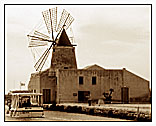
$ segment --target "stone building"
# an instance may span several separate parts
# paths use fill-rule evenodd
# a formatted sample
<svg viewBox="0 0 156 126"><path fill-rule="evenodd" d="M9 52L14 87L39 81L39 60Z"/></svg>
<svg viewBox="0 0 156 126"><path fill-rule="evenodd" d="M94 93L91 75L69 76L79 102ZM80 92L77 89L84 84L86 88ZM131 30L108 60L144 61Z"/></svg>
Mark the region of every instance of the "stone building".
<svg viewBox="0 0 156 126"><path fill-rule="evenodd" d="M149 81L146 80L125 69L126 68L120 69L105 69L100 66L96 65L89 66L82 69L78 69L75 54L75 48L70 42L65 30L63 30L59 39L56 46L53 47L53 49L50 68L41 72L31 74L31 77L28 85L28 89L39 93L43 93L43 104L50 104L53 102L61 103L64 102L87 102L89 96L93 99L98 99L102 97L104 92L108 93L110 89L113 89L112 98L115 101L146 101L150 94L149 87Z"/></svg>

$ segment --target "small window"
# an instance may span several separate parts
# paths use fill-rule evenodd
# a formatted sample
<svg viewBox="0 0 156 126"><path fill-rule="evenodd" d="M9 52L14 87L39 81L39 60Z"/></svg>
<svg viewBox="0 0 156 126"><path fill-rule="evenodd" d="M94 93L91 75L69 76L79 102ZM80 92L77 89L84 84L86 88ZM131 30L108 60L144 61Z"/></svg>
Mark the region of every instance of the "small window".
<svg viewBox="0 0 156 126"><path fill-rule="evenodd" d="M68 69L68 67L64 67L64 69Z"/></svg>
<svg viewBox="0 0 156 126"><path fill-rule="evenodd" d="M73 48L72 51L73 52L76 50Z"/></svg>
<svg viewBox="0 0 156 126"><path fill-rule="evenodd" d="M81 75L79 78L79 84L83 84L83 77Z"/></svg>
<svg viewBox="0 0 156 126"><path fill-rule="evenodd" d="M92 85L96 85L96 77L92 77Z"/></svg>
<svg viewBox="0 0 156 126"><path fill-rule="evenodd" d="M77 96L77 93L73 93L73 96Z"/></svg>
<svg viewBox="0 0 156 126"><path fill-rule="evenodd" d="M53 52L55 52L55 49L53 49Z"/></svg>
<svg viewBox="0 0 156 126"><path fill-rule="evenodd" d="M35 88L33 93L37 93L36 92Z"/></svg>
<svg viewBox="0 0 156 126"><path fill-rule="evenodd" d="M55 79L56 83L57 86L57 76Z"/></svg>

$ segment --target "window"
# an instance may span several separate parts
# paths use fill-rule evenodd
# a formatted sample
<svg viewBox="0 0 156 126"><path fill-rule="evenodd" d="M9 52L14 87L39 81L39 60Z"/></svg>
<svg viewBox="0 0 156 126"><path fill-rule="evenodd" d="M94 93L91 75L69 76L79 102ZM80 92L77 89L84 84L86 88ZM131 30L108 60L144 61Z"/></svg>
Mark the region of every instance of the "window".
<svg viewBox="0 0 156 126"><path fill-rule="evenodd" d="M55 79L56 83L57 86L57 76Z"/></svg>
<svg viewBox="0 0 156 126"><path fill-rule="evenodd" d="M92 77L92 85L96 85L96 77Z"/></svg>
<svg viewBox="0 0 156 126"><path fill-rule="evenodd" d="M68 67L64 67L64 69L68 69Z"/></svg>
<svg viewBox="0 0 156 126"><path fill-rule="evenodd" d="M77 96L77 93L73 93L73 96Z"/></svg>
<svg viewBox="0 0 156 126"><path fill-rule="evenodd" d="M35 88L33 93L37 93L36 92Z"/></svg>
<svg viewBox="0 0 156 126"><path fill-rule="evenodd" d="M53 52L55 52L55 49L53 49Z"/></svg>
<svg viewBox="0 0 156 126"><path fill-rule="evenodd" d="M73 48L72 51L73 52L76 50Z"/></svg>
<svg viewBox="0 0 156 126"><path fill-rule="evenodd" d="M81 75L79 78L79 84L83 84L83 77Z"/></svg>

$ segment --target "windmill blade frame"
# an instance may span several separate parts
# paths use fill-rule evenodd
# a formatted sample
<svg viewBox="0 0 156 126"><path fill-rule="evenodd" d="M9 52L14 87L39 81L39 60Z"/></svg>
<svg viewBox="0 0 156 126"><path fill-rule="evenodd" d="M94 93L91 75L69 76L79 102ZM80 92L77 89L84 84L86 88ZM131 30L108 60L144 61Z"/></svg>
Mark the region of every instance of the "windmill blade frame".
<svg viewBox="0 0 156 126"><path fill-rule="evenodd" d="M51 26L50 17L49 10L45 10L47 11L43 11L42 14L47 28L49 35L51 32Z"/></svg>
<svg viewBox="0 0 156 126"><path fill-rule="evenodd" d="M55 39L56 42L57 38L59 38L61 31L62 33L63 27L66 31L67 30L74 20L74 18L69 14L71 13L69 13L64 9L63 9L59 23L56 31L59 33L57 35Z"/></svg>
<svg viewBox="0 0 156 126"><path fill-rule="evenodd" d="M52 40L54 40L54 37L53 32L56 32L57 20L57 8L58 7L49 9L50 18L51 22L51 26L52 36Z"/></svg>
<svg viewBox="0 0 156 126"><path fill-rule="evenodd" d="M46 49L46 50L42 55L35 65L36 66L34 66L37 72L40 68L40 72L43 67L42 65L44 62L48 57L47 55L49 55L50 51L51 47L52 49L53 44L53 42L50 47Z"/></svg>
<svg viewBox="0 0 156 126"><path fill-rule="evenodd" d="M65 24L65 29L67 30L74 20L74 19L69 13L68 20L65 22L64 26Z"/></svg>
<svg viewBox="0 0 156 126"><path fill-rule="evenodd" d="M38 36L44 39L50 39L50 37L36 30L34 31L34 35Z"/></svg>
<svg viewBox="0 0 156 126"><path fill-rule="evenodd" d="M52 8L48 10L42 12L42 15L44 20L49 34L52 33L52 40L54 40L54 36L53 32L56 31L57 19L57 6L56 8Z"/></svg>
<svg viewBox="0 0 156 126"><path fill-rule="evenodd" d="M33 32L31 34L27 35L29 39L29 47L36 47L47 46L49 41L51 44L49 48L47 48L35 64L34 66L36 70L37 71L41 71L50 53L50 49L57 44L56 42L57 40L60 36L63 30L63 29L67 30L74 20L74 18L64 9L63 9L60 20L59 19L59 23L57 26L57 6L56 8L52 8L44 11L42 13L43 18L44 26L45 29L41 29L46 31L43 32L47 32L49 35L43 33L38 29L33 30ZM54 37L54 32L56 32L56 37ZM51 34L51 37L49 36ZM40 25L41 27L41 24Z"/></svg>
<svg viewBox="0 0 156 126"><path fill-rule="evenodd" d="M40 69L38 70L41 71L48 57L50 53L50 52L49 50L43 61L42 62L42 63L38 69L36 70Z"/></svg>
<svg viewBox="0 0 156 126"><path fill-rule="evenodd" d="M32 47L43 46L47 46L49 41L50 41L50 37L36 30L31 34L28 34L27 37L28 37L29 45L28 47Z"/></svg>
<svg viewBox="0 0 156 126"><path fill-rule="evenodd" d="M37 69L40 64L48 51L48 47L39 59L34 66L34 67L36 70L37 72Z"/></svg>
<svg viewBox="0 0 156 126"><path fill-rule="evenodd" d="M59 23L57 27L56 33L57 32L59 32L62 27L63 27L64 23L68 17L68 13L69 14L65 9L63 9Z"/></svg>

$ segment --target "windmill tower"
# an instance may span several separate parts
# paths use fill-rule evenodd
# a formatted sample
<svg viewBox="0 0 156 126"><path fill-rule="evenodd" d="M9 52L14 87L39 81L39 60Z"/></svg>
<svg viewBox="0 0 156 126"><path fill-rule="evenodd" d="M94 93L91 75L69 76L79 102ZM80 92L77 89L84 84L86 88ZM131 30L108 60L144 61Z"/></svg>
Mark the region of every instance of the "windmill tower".
<svg viewBox="0 0 156 126"><path fill-rule="evenodd" d="M29 47L34 48L34 47L47 46L49 42L50 44L51 42L49 49L48 47L35 64L34 66L36 70L37 71L41 72L44 65L45 64L49 54L50 54L50 50L52 50L52 55L50 68L49 75L51 76L54 71L55 73L56 69L77 69L76 59L75 54L75 45L72 45L70 40L66 32L74 20L74 18L64 9L63 9L58 26L57 23L57 7L42 12L43 18L49 35L44 34L37 30L36 29L28 35L29 41Z"/></svg>
<svg viewBox="0 0 156 126"><path fill-rule="evenodd" d="M72 44L66 32L71 25L74 20L74 18L64 9L63 9L58 25L57 22L57 16L58 18L57 12L57 8L53 8L42 12L43 19L44 25L47 31L47 34L43 33L40 29L41 28L35 28L32 32L27 35L29 40L29 47L35 49L33 48L37 48L50 45L49 46L40 57L37 61L34 66L36 71L38 71L39 75L39 79L37 79L37 77L33 80L29 86L33 88L34 83L38 85L34 87L38 87L39 92L44 94L43 95L43 103L50 103L56 100L57 83L56 70L59 69L77 69L77 66L75 54L75 45ZM48 57L51 52L52 52L51 62L48 69L46 74L42 70L47 61Z"/></svg>

